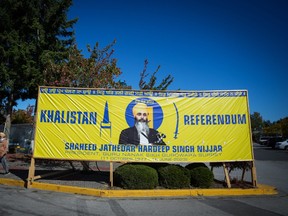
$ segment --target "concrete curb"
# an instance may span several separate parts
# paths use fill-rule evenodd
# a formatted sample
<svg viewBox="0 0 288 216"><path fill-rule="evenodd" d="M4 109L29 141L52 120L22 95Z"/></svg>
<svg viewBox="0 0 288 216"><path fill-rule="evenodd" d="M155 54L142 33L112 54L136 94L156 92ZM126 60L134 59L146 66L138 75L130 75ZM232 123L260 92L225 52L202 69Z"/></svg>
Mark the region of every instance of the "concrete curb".
<svg viewBox="0 0 288 216"><path fill-rule="evenodd" d="M140 197L138 198L151 197L183 197L206 196L240 196L263 195L274 195L278 194L276 187L266 185L258 184L258 188L244 189L235 188L215 189L165 189L143 190L124 190L102 189L87 188L79 187L62 185L33 182L31 188L35 189L52 191L76 194L87 195L99 197L116 198L133 198ZM0 184L14 186L25 187L25 182L21 180L6 179L0 179Z"/></svg>

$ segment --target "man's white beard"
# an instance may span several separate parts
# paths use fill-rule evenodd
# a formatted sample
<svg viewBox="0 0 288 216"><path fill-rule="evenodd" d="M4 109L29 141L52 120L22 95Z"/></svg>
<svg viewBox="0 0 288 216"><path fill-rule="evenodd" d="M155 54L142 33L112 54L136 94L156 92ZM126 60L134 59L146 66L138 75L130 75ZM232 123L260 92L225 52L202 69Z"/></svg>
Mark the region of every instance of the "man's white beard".
<svg viewBox="0 0 288 216"><path fill-rule="evenodd" d="M137 121L136 122L135 126L138 132L139 137L141 132L144 133L148 138L149 131L149 127L147 122L143 122Z"/></svg>

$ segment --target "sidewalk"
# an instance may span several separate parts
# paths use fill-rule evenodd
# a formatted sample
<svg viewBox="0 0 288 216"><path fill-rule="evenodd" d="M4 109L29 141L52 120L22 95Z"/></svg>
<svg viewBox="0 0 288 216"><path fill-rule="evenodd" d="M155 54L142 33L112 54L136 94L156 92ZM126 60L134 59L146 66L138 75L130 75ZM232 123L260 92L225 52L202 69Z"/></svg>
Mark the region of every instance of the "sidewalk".
<svg viewBox="0 0 288 216"><path fill-rule="evenodd" d="M236 196L259 195L274 195L278 193L275 188L271 186L258 184L257 188L242 189L240 188L229 188L193 189L181 189L173 190L165 189L143 190L123 190L120 188L114 187L110 187L110 162L90 162L91 171L82 171L83 167L80 162L73 161L73 168L68 161L51 161L36 159L35 172L35 176L43 177L33 181L32 188L43 190L48 190L69 193L88 195L103 197L175 197L204 196ZM3 169L0 170L0 184L23 187L25 187L28 175L30 163L30 158L23 154L20 153L16 154L8 154L7 157L11 174L3 175ZM114 171L121 163L113 163Z"/></svg>

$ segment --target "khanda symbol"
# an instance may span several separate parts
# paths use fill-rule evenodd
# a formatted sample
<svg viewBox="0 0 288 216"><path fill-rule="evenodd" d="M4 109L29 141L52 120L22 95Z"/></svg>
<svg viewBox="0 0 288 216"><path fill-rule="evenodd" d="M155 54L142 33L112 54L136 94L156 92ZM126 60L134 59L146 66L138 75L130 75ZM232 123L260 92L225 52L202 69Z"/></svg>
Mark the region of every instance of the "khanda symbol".
<svg viewBox="0 0 288 216"><path fill-rule="evenodd" d="M100 124L100 137L102 134L102 129L109 129L110 133L110 138L111 136L111 129L112 125L110 120L109 118L109 114L108 103L106 100L104 111L103 119Z"/></svg>

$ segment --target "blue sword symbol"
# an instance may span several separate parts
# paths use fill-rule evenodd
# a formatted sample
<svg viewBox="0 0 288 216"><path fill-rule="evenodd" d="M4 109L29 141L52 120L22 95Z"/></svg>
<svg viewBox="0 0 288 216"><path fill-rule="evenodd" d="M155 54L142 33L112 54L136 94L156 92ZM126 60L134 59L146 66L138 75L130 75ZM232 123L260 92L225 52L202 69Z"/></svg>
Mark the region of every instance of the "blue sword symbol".
<svg viewBox="0 0 288 216"><path fill-rule="evenodd" d="M173 103L174 107L176 111L176 126L174 134L174 139L177 139L178 137L178 133L179 135L178 131L179 123L179 115L178 110L175 103Z"/></svg>

